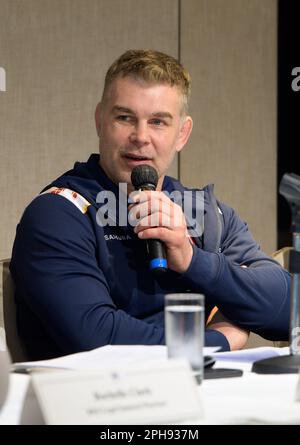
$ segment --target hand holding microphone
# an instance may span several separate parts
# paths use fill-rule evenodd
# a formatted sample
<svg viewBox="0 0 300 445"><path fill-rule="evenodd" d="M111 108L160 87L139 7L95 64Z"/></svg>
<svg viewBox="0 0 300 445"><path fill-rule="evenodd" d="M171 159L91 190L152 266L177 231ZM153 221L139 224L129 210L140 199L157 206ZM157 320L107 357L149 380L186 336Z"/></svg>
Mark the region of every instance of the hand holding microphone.
<svg viewBox="0 0 300 445"><path fill-rule="evenodd" d="M155 169L145 164L135 167L132 171L131 176L131 180L135 190L147 191L155 191L157 186L158 180L158 175ZM148 254L150 262L150 270L157 274L161 274L167 270L167 264L165 248L162 242L158 239L148 239L146 242Z"/></svg>
<svg viewBox="0 0 300 445"><path fill-rule="evenodd" d="M135 229L140 239L145 239L147 242L147 249L149 254L150 264L150 269L159 274L163 272L168 268L179 273L184 273L189 266L193 255L193 249L188 236L185 218L181 208L167 197L165 193L156 190L158 179L157 171L152 167L146 164L135 167L132 171L131 180L135 190L140 190L141 194L135 195L134 200L136 203L134 207L135 212L139 217L139 221Z"/></svg>

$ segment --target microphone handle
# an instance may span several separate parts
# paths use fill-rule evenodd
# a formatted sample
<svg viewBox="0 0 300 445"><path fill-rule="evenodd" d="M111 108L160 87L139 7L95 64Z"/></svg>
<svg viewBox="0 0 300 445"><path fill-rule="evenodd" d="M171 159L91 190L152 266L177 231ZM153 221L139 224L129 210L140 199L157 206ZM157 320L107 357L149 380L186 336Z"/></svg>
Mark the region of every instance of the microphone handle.
<svg viewBox="0 0 300 445"><path fill-rule="evenodd" d="M159 275L167 270L167 262L165 249L164 245L162 241L158 239L150 239L146 241L147 251L150 262L149 266L151 271L152 271L157 275ZM140 188L141 191L145 191L149 190L154 192L156 188L153 184L149 183L150 184L143 184Z"/></svg>
<svg viewBox="0 0 300 445"><path fill-rule="evenodd" d="M164 246L161 240L157 239L148 239L150 240L146 240L148 255L150 262L150 270L154 271L158 269L162 271L166 270L167 268L167 262L165 250Z"/></svg>

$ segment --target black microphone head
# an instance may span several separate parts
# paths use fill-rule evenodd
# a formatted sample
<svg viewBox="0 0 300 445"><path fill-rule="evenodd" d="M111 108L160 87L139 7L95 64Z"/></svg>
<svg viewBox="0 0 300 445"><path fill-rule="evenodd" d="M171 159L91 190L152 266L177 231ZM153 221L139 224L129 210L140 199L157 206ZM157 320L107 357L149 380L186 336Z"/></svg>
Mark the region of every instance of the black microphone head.
<svg viewBox="0 0 300 445"><path fill-rule="evenodd" d="M149 186L155 190L158 182L158 174L156 170L152 167L146 164L142 164L133 168L131 175L131 180L132 184L136 190Z"/></svg>

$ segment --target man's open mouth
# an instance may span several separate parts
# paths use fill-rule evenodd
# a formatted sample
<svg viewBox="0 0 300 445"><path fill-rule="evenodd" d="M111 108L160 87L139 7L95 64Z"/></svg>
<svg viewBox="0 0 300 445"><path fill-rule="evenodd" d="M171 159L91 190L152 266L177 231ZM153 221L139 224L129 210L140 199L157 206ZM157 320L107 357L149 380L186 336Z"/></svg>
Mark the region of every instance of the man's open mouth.
<svg viewBox="0 0 300 445"><path fill-rule="evenodd" d="M125 157L127 159L135 161L149 161L152 160L148 157L139 155L131 154L124 154L123 157Z"/></svg>

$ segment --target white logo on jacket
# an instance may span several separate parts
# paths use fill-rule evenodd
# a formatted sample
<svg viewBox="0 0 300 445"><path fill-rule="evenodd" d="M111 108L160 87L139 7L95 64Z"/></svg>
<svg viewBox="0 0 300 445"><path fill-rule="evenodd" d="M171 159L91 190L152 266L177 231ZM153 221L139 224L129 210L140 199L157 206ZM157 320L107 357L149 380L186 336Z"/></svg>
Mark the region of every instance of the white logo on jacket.
<svg viewBox="0 0 300 445"><path fill-rule="evenodd" d="M129 240L133 239L128 235L104 235L105 240L107 241L116 240L121 241L125 241L131 239Z"/></svg>

